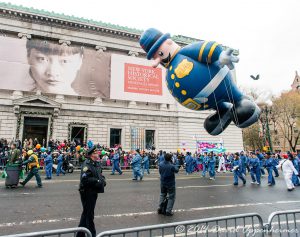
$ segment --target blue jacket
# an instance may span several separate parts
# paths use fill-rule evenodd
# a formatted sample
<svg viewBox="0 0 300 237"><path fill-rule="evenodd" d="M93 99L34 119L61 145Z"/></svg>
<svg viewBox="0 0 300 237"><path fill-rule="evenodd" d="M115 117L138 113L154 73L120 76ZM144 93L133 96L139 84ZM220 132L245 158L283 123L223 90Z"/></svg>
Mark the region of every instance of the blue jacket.
<svg viewBox="0 0 300 237"><path fill-rule="evenodd" d="M264 165L268 168L272 168L276 166L277 165L275 160L272 158L267 159L265 160L265 164Z"/></svg>
<svg viewBox="0 0 300 237"><path fill-rule="evenodd" d="M51 164L53 164L53 160L51 155L48 155L44 160L44 162L46 165Z"/></svg>
<svg viewBox="0 0 300 237"><path fill-rule="evenodd" d="M241 155L240 158L241 161L243 166L245 166L247 163L247 157L245 155Z"/></svg>
<svg viewBox="0 0 300 237"><path fill-rule="evenodd" d="M159 164L165 160L164 157L164 155L160 155L158 158L158 164Z"/></svg>
<svg viewBox="0 0 300 237"><path fill-rule="evenodd" d="M142 158L141 157L139 154L136 154L133 159L131 163L131 164L134 170L135 169L141 169Z"/></svg>
<svg viewBox="0 0 300 237"><path fill-rule="evenodd" d="M161 186L171 187L175 187L175 173L178 173L178 168L170 162L168 161L163 161L165 162L161 162L159 166L159 170L160 176Z"/></svg>
<svg viewBox="0 0 300 237"><path fill-rule="evenodd" d="M185 157L185 161L186 165L189 165L193 163L193 158L192 157L188 155L188 156Z"/></svg>
<svg viewBox="0 0 300 237"><path fill-rule="evenodd" d="M260 162L259 158L255 157L257 158L250 158L248 163L251 168L256 168L260 166Z"/></svg>
<svg viewBox="0 0 300 237"><path fill-rule="evenodd" d="M63 156L64 155L60 154L57 159L58 164L59 163L62 163L63 161Z"/></svg>
<svg viewBox="0 0 300 237"><path fill-rule="evenodd" d="M112 161L115 163L119 163L120 158L119 153L115 153L113 156Z"/></svg>
<svg viewBox="0 0 300 237"><path fill-rule="evenodd" d="M204 156L203 160L203 164L206 164L207 166L209 158L208 156Z"/></svg>
<svg viewBox="0 0 300 237"><path fill-rule="evenodd" d="M213 157L208 159L208 162L209 166L215 166L216 160L216 159L213 155Z"/></svg>
<svg viewBox="0 0 300 237"><path fill-rule="evenodd" d="M149 164L150 161L148 156L146 156L143 158L143 162L142 163L146 165L150 165Z"/></svg>
<svg viewBox="0 0 300 237"><path fill-rule="evenodd" d="M238 160L234 159L232 163L233 167L239 166L238 167L235 171L236 171L240 172L242 169L242 163L240 159L236 159Z"/></svg>

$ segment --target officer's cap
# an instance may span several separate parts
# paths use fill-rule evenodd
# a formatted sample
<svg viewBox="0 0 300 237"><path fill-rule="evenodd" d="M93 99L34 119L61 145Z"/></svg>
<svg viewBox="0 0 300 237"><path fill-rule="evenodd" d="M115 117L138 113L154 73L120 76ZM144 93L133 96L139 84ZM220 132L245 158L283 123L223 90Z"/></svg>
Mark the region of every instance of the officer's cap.
<svg viewBox="0 0 300 237"><path fill-rule="evenodd" d="M91 147L87 152L87 155L90 155L95 152L93 151L96 151L96 146Z"/></svg>

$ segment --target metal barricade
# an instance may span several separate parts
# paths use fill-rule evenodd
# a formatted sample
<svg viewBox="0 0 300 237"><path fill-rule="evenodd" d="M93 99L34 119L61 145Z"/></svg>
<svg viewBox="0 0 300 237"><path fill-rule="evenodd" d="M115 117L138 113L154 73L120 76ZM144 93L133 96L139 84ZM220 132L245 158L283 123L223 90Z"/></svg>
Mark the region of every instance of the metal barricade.
<svg viewBox="0 0 300 237"><path fill-rule="evenodd" d="M268 223L264 226L269 236L300 236L300 228L298 228L298 224L300 221L300 209L295 210L279 211L271 213L268 219Z"/></svg>
<svg viewBox="0 0 300 237"><path fill-rule="evenodd" d="M154 225L108 231L105 231L97 235L97 237L116 237L120 236L124 237L139 236L146 237L161 236L165 237L174 236L174 237L181 236L199 236L208 237L212 236L223 237L229 237L233 236L237 237L246 236L264 236L264 230L263 221L260 215L256 213L247 213L249 214L244 214L219 217L195 220L186 221L171 223Z"/></svg>
<svg viewBox="0 0 300 237"><path fill-rule="evenodd" d="M28 233L19 234L0 236L1 237L35 237L54 236L58 236L60 237L64 235L70 234L75 237L77 232L84 232L86 237L92 237L92 236L91 232L87 229L82 227L78 227L76 228L71 228L54 230L44 231ZM67 235L69 236L71 235Z"/></svg>

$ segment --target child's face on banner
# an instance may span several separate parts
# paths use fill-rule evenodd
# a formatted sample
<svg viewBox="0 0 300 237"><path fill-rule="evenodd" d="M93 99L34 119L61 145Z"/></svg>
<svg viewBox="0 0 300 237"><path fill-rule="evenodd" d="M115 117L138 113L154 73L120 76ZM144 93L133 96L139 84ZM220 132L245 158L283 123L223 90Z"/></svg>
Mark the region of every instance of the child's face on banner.
<svg viewBox="0 0 300 237"><path fill-rule="evenodd" d="M28 60L30 65L31 75L43 92L54 93L64 92L64 91L71 87L72 82L75 80L77 73L81 66L82 62L82 57L79 53L75 54L56 55L50 54L48 55L33 48L30 53Z"/></svg>

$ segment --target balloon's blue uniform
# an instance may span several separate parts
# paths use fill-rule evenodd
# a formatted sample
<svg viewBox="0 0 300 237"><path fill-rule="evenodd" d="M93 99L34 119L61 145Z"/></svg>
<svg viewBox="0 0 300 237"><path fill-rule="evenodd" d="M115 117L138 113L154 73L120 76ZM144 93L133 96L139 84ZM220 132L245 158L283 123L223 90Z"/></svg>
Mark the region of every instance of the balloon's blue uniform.
<svg viewBox="0 0 300 237"><path fill-rule="evenodd" d="M251 100L243 95L237 87L235 83L230 69L233 69L233 63L238 61L235 57L230 54L234 51L230 49L224 51L221 45L212 41L200 41L186 46L181 49L178 45L178 50L173 52L170 45L163 43L171 38L169 34L164 34L156 29L150 28L143 33L140 39L140 45L147 53L147 59L155 58L153 59L161 58L161 63L167 70L166 82L169 90L173 97L182 105L191 110L202 110L213 109L217 112L209 116L205 121L204 126L207 132L212 135L218 135L233 121L238 127L243 128L247 127L256 122L259 118L260 110L256 104ZM166 55L161 51L160 56L155 55L158 51L164 49ZM177 45L173 40L173 45Z"/></svg>

